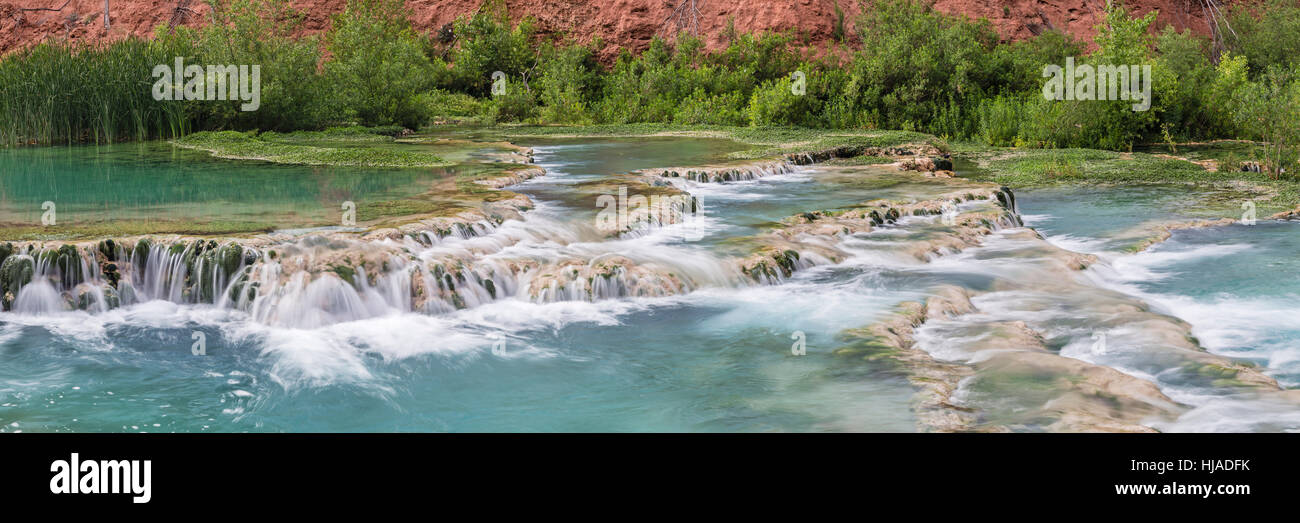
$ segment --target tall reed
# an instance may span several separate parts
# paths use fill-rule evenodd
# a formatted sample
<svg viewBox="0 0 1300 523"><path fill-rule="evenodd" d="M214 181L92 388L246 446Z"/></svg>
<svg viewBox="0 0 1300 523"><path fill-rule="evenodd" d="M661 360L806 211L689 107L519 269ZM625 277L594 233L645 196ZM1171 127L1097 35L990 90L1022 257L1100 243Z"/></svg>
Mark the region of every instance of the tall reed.
<svg viewBox="0 0 1300 523"><path fill-rule="evenodd" d="M188 128L183 102L153 100L151 71L155 65L171 63L175 56L183 56L185 51L172 42L130 39L107 46L95 47L46 42L0 59L0 143L11 145L26 143L109 143L122 140L178 136Z"/></svg>

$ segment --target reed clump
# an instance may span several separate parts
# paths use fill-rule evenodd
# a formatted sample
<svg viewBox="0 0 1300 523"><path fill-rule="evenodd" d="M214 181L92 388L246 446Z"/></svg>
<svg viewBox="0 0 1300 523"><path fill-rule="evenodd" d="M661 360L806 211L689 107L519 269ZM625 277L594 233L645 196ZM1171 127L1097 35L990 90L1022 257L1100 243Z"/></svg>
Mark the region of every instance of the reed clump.
<svg viewBox="0 0 1300 523"><path fill-rule="evenodd" d="M15 53L0 61L0 144L108 143L118 141L181 136L190 129L182 101L154 101L149 87L153 84L151 68L188 52L173 41L130 39L109 46L94 47L57 43L44 43Z"/></svg>

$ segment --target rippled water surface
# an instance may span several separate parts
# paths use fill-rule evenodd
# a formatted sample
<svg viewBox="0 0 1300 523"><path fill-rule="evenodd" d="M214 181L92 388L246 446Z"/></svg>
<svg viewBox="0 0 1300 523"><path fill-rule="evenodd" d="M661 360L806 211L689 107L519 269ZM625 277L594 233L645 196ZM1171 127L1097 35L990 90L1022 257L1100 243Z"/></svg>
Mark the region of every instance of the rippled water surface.
<svg viewBox="0 0 1300 523"><path fill-rule="evenodd" d="M91 146L23 148L0 150L0 222L40 223L44 201L56 203L59 220L66 224L90 221L175 219L191 221L242 220L261 222L280 228L337 221L341 201L361 203L405 197L428 191L430 184L452 175L452 169L376 169L286 165L263 162L216 159L205 152L188 150L159 142Z"/></svg>
<svg viewBox="0 0 1300 523"><path fill-rule="evenodd" d="M725 141L668 138L649 140L540 140L529 144L547 175L510 189L533 197L538 207L522 222L507 222L525 238L507 253L542 257L577 252L590 256L608 253L694 275L704 285L681 296L542 303L510 297L451 312L430 314L374 307L356 319L328 323L255 321L247 311L153 300L103 312L0 313L0 425L6 431L908 431L917 429L911 406L914 389L905 379L874 362L832 355L844 330L864 326L942 283L988 292L975 300L983 313L967 323L937 324L921 341L939 355L949 339L985 320L1021 319L1042 330L1052 350L1150 378L1193 407L1192 416L1166 428L1177 430L1288 430L1293 412L1251 404L1272 426L1244 415L1225 425L1221 398L1162 379L1153 362L1136 355L1096 357L1085 350L1102 314L1087 309L1114 300L1140 299L1191 324L1197 337L1212 351L1256 361L1285 384L1295 386L1300 374L1296 224L1276 223L1176 232L1171 240L1138 255L1122 251L1144 223L1178 217L1169 204L1182 198L1168 189L1021 192L1018 202L1027 221L1060 247L1100 255L1103 262L1081 276L1076 308L1037 308L1056 277L1014 234L994 234L982 247L924 262L899 254L900 248L943 227L934 217L907 219L846 241L847 261L800 271L780 285L739 285L728 266L750 238L787 216L808 210L842 208L877 198L924 199L964 185L964 181L901 179L886 168L803 167L757 180L722 184L679 183L702 201L705 217L693 242L667 228L608 242L587 234L595 204L569 190L576 184L646 168L719 162L741 146ZM401 190L425 177L342 171L327 175L301 168L146 159L130 151L80 149L67 159L46 158L35 164L40 172L59 172L71 161L93 180L138 180L110 190L139 208L228 197L285 194L307 206L334 184L377 194ZM1 182L7 203L36 201L42 179L34 174ZM197 186L145 189L168 169L199 169ZM1007 420L1033 392L999 388ZM1141 346L1141 336L1116 327L1112 344ZM206 356L192 355L196 332L206 341ZM798 337L806 339L807 355L791 354ZM68 189L72 202L91 193L88 189Z"/></svg>

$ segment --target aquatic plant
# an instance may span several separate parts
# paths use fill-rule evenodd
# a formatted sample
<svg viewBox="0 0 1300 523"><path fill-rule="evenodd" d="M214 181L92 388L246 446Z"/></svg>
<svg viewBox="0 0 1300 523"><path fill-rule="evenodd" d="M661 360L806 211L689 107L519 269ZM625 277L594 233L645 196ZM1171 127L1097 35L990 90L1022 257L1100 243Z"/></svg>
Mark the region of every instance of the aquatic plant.
<svg viewBox="0 0 1300 523"><path fill-rule="evenodd" d="M314 165L391 167L431 167L447 165L446 161L432 153L367 147L333 147L296 144L294 139L284 140L272 133L244 133L233 131L205 131L189 135L173 142L180 146L208 151L217 157L240 159L254 159L275 162Z"/></svg>

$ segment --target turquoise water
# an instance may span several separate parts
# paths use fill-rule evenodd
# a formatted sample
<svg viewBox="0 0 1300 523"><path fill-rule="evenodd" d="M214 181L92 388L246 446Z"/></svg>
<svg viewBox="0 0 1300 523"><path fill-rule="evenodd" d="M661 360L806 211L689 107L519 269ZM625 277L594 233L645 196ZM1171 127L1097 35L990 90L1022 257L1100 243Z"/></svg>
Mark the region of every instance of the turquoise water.
<svg viewBox="0 0 1300 523"><path fill-rule="evenodd" d="M1184 196L1170 188L1109 189L1074 193L1056 190L1020 192L1021 211L1050 241L1105 258L1087 276L1098 280L1097 288L1062 297L1048 285L1056 278L1021 241L995 234L985 246L925 262L898 253L944 227L933 218L913 218L844 240L847 261L800 271L779 286L731 285L724 277L683 296L544 303L508 298L439 316L395 311L316 328L267 325L237 310L153 301L100 313L68 312L37 316L0 313L0 426L5 431L454 431L916 431L912 385L878 363L833 355L843 330L871 324L903 301L923 298L935 285L952 284L988 293L977 300L985 317L1025 320L1043 331L1051 349L1079 357L1100 316L1085 307L1134 295L1189 323L1210 350L1257 361L1286 384L1295 384L1296 280L1293 276L1300 253L1293 223L1178 231L1170 241L1135 256L1120 252L1136 226L1170 218ZM511 227L536 233L511 249L528 252L607 252L639 261L667 260L707 275L720 271L737 247L781 218L810 209L837 208L876 198L925 198L964 182L902 178L892 171L814 166L753 181L722 184L685 184L706 209L700 240L653 233L617 240L569 239L547 231L582 228L594 207L591 194L574 195L573 184L651 167L713 163L740 146L722 141L657 139L529 142L548 175L511 188L534 198L539 208ZM1205 391L1189 390L1177 397L1197 407L1172 430L1288 430L1299 426L1273 411L1256 409L1273 425L1238 420L1241 408L1198 399ZM1178 391L1179 383L1159 375L1157 362L1126 356L1105 361ZM115 154L112 169L147 172L156 164ZM1013 411L1029 400L1008 389L1004 410ZM191 354L195 330L206 337L206 356ZM790 350L797 333L806 337L807 355L797 356ZM1112 343L1141 345L1143 338L1116 333ZM1055 300L1047 311L1031 307L1041 300Z"/></svg>
<svg viewBox="0 0 1300 523"><path fill-rule="evenodd" d="M914 430L908 401L913 391L902 379L866 365L844 365L830 353L840 330L865 324L906 294L886 289L873 270L856 268L809 272L780 287L706 289L683 297L538 304L508 299L447 315L395 314L316 329L286 329L255 324L238 312L156 301L99 314L72 312L51 317L18 317L5 312L0 329L0 415L9 431L701 431ZM516 188L539 199L539 211L563 222L570 210L547 199L575 177L621 172L656 165L713 159L719 148L680 141L658 151L635 142L538 148L538 161L550 171L546 178ZM621 253L673 250L683 257L709 253L708 242L692 243L651 235L609 247ZM711 209L721 215L747 200L710 197ZM190 354L194 329L207 335L207 357ZM806 335L808 355L795 357L791 350L793 331ZM822 190L809 179L784 185L789 190ZM490 350L498 338L507 342L501 355Z"/></svg>
<svg viewBox="0 0 1300 523"><path fill-rule="evenodd" d="M505 356L491 355L482 327L469 319L443 321L412 315L360 322L321 332L257 332L224 334L218 320L197 318L173 328L148 327L133 323L141 318L106 319L99 333L71 333L53 325L5 327L3 406L8 430L141 431L587 431L810 430L848 415L835 409L855 404L866 407L861 416L879 410L881 417L860 429L910 430L906 410L873 407L861 399L893 396L903 405L908 395L901 384L864 379L865 372L827 375L828 356L814 348L826 338L810 332L810 355L800 359L789 356L788 337L746 320L745 304L722 297L679 305L624 305L625 310L531 311L572 316L550 324L512 328ZM208 333L208 356L200 359L189 354L191 328ZM175 311L166 311L166 322L176 323Z"/></svg>
<svg viewBox="0 0 1300 523"><path fill-rule="evenodd" d="M55 202L61 224L115 220L249 220L281 229L321 221L336 223L342 201L358 203L393 199L427 192L432 183L452 175L454 169L368 169L286 165L212 158L208 153L175 147L163 142L90 146L0 149L0 218L0 222L41 223L44 201Z"/></svg>
<svg viewBox="0 0 1300 523"><path fill-rule="evenodd" d="M1150 185L1126 187L1066 187L1035 189L1022 192L1022 214L1027 224L1049 235L1054 243L1079 252L1120 251L1146 238L1155 224L1196 219L1191 203L1199 193L1185 186L1170 186Z"/></svg>
<svg viewBox="0 0 1300 523"><path fill-rule="evenodd" d="M1300 221L1259 221L1253 226L1238 224L1220 227L1174 230L1170 239L1136 255L1116 252L1131 240L1134 225L1188 217L1180 211L1179 201L1185 189L1150 187L1127 189L1027 191L1021 194L1021 206L1028 222L1062 245L1077 251L1101 254L1114 267L1104 273L1104 280L1143 297L1176 316L1190 322L1200 342L1214 352L1246 359L1268 368L1284 387L1300 386L1300 277Z"/></svg>
<svg viewBox="0 0 1300 523"><path fill-rule="evenodd" d="M1249 360L1271 370L1270 374L1286 387L1300 386L1300 280L1294 276L1300 273L1300 222L1257 222L1255 226L1235 225L1212 229L1177 230L1168 241L1119 264L1123 281L1195 326L1193 331L1204 346L1215 352Z"/></svg>

